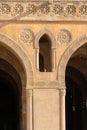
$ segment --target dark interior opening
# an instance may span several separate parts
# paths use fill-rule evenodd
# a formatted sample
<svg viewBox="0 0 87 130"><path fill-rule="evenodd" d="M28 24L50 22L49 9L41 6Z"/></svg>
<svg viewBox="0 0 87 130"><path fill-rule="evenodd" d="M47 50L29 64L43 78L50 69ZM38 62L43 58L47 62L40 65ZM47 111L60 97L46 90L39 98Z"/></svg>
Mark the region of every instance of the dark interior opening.
<svg viewBox="0 0 87 130"><path fill-rule="evenodd" d="M39 70L42 72L46 71L44 69L44 60L43 56L39 53Z"/></svg>
<svg viewBox="0 0 87 130"><path fill-rule="evenodd" d="M66 74L66 84L67 88L66 93L66 130L83 130L82 127L82 115L83 103L83 99L81 89L81 85L83 84L78 84L78 82L76 82L73 78L68 75L68 77ZM69 69L69 73L73 75L74 73L75 75L74 74L74 78L75 76L78 77L78 81L83 79L83 81L85 80L83 76L78 71L73 69L72 67L72 69L66 68Z"/></svg>
<svg viewBox="0 0 87 130"><path fill-rule="evenodd" d="M39 43L39 70L42 72L51 72L52 70L52 60L51 47L51 42L49 37L45 34L40 38Z"/></svg>
<svg viewBox="0 0 87 130"><path fill-rule="evenodd" d="M66 69L66 75L65 79L66 83L66 130L87 130L87 77L86 73L87 67L87 58L86 58L82 56L76 56L72 58L71 58L68 63Z"/></svg>
<svg viewBox="0 0 87 130"><path fill-rule="evenodd" d="M8 74L5 72L1 70L0 71L0 130L20 130L20 108L19 99L19 95L20 95L18 91L18 87L16 83L12 77Z"/></svg>

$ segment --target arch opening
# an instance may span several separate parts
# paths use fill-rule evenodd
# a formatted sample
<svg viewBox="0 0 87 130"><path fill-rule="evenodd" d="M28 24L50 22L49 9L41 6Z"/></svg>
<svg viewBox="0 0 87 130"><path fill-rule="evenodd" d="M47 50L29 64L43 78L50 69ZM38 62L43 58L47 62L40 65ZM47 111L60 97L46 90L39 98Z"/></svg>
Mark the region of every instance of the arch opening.
<svg viewBox="0 0 87 130"><path fill-rule="evenodd" d="M51 42L50 37L49 39L48 35L45 34L40 38L39 43L39 71L44 72L44 71L47 72L51 72L52 70L52 55Z"/></svg>
<svg viewBox="0 0 87 130"><path fill-rule="evenodd" d="M24 61L26 62L23 58L25 57L26 60L26 56L22 52L19 47L16 46L16 49L15 46L14 44L14 50L13 47L13 41L10 41L10 39L8 43L8 38L7 39L7 44L0 42L0 72L2 71L0 78L2 79L2 83L0 85L3 86L4 89L2 89L0 90L1 92L0 94L3 93L3 97L0 101L4 103L0 104L0 107L4 107L3 108L2 116L0 115L1 117L3 116L2 120L0 117L1 124L0 125L0 129L5 130L22 130L26 129L27 122L26 121L26 92L27 84L29 80L26 80L26 76L29 76L25 73L27 72L23 63ZM9 110L7 109L4 109L8 107L9 108L11 113L10 112L9 116L6 116L7 113L9 113ZM5 95L4 90L6 90L6 95L7 97L6 99L4 95ZM8 103L9 106L3 105L7 103L6 102ZM29 64L26 63L26 64L29 68L30 67ZM12 44L8 45L6 45L10 43L12 43ZM4 116L4 111L6 111L5 114ZM22 57L22 60L20 56L20 54ZM6 83L6 84L3 83L7 82ZM7 99L7 101L5 100ZM6 40L6 37L5 38ZM16 52L17 51L19 52ZM28 71L29 73L29 70Z"/></svg>
<svg viewBox="0 0 87 130"><path fill-rule="evenodd" d="M42 72L44 72L44 58L42 54L40 52L39 55L39 70Z"/></svg>
<svg viewBox="0 0 87 130"><path fill-rule="evenodd" d="M87 49L87 43L84 44L84 45L79 48L73 53L68 62L66 68L65 76L66 92L66 130L78 130L76 129L83 130L87 130L87 121L86 123L87 119L87 53L86 55Z"/></svg>
<svg viewBox="0 0 87 130"><path fill-rule="evenodd" d="M21 111L21 98L20 96L21 94L18 89L18 86L15 81L9 74L2 70L0 70L0 129L5 130L20 130L21 126L20 127Z"/></svg>
<svg viewBox="0 0 87 130"><path fill-rule="evenodd" d="M3 34L0 33L0 71L3 71L3 72L2 76L4 73L4 71L6 75L7 74L6 78L5 77L5 74L4 76L2 80L3 81L5 82L5 79L6 79L7 87L8 89L7 92L7 94L9 89L10 93L10 94L13 93L13 95L12 99L14 99L15 100L14 105L15 103L15 107L13 107L18 109L13 109L18 113L14 113L16 114L16 119L18 119L18 124L16 120L16 128L20 130L26 130L27 126L28 126L27 121L27 117L26 100L26 89L30 88L28 87L32 85L33 85L33 71L29 57L28 58L26 54L18 44L8 37ZM0 129L5 130L9 130L5 128L2 128L4 126L0 126ZM10 80L7 78L8 77L10 76L12 80L8 81ZM6 85L2 84L4 87L4 89ZM16 89L10 89L10 88L14 88L13 87ZM11 82L14 81L14 83ZM8 86L12 86L10 87L9 87ZM15 86L14 85L15 83ZM31 118L30 119L31 121ZM10 127L9 129L10 130Z"/></svg>

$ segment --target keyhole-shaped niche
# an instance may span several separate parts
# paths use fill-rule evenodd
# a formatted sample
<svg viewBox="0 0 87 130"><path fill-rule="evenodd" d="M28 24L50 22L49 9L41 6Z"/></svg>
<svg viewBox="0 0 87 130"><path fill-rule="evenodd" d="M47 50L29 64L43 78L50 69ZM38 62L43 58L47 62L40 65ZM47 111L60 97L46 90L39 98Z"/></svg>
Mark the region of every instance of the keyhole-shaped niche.
<svg viewBox="0 0 87 130"><path fill-rule="evenodd" d="M41 32L40 32L39 36L38 34L35 40L36 55L36 65L37 69L41 72L51 72L55 70L55 47L56 49L55 44L55 40L53 34L52 35L49 31L45 30Z"/></svg>

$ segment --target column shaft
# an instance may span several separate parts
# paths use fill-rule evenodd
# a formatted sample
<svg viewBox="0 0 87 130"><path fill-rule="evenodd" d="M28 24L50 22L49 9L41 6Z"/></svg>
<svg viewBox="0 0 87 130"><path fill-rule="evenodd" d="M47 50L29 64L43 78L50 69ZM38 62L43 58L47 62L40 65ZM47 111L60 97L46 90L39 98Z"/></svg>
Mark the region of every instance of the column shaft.
<svg viewBox="0 0 87 130"><path fill-rule="evenodd" d="M65 96L66 90L64 89L62 90L60 90L60 105L61 105L60 109L61 107L60 112L60 130L65 130L66 129L65 125L66 127L65 114Z"/></svg>
<svg viewBox="0 0 87 130"><path fill-rule="evenodd" d="M32 90L26 90L26 96L27 100L26 98L27 102L26 106L27 108L27 130L32 130L32 98L33 94L32 96Z"/></svg>

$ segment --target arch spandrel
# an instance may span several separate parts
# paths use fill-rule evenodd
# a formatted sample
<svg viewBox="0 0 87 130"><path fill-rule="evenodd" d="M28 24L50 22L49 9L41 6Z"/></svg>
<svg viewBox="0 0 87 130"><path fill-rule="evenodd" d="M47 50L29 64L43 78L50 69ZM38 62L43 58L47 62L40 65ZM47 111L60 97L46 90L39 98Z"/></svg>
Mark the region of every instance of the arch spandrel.
<svg viewBox="0 0 87 130"><path fill-rule="evenodd" d="M65 73L67 64L70 58L75 51L86 43L87 43L87 35L84 35L78 39L71 44L65 51L62 56L58 65L58 68L57 79L59 83L60 87L65 87L66 86L65 83Z"/></svg>

